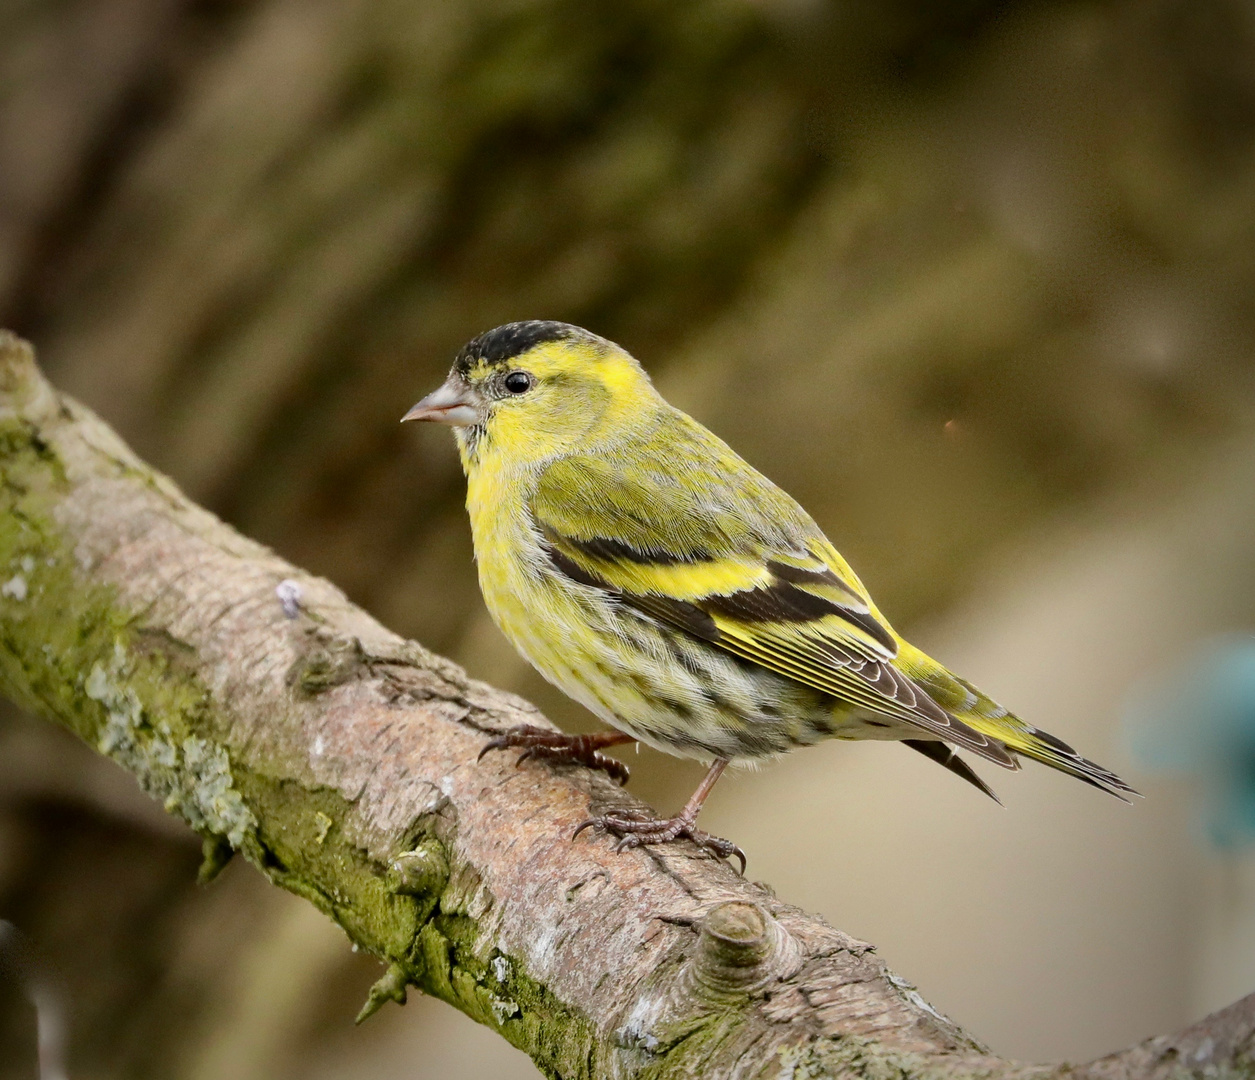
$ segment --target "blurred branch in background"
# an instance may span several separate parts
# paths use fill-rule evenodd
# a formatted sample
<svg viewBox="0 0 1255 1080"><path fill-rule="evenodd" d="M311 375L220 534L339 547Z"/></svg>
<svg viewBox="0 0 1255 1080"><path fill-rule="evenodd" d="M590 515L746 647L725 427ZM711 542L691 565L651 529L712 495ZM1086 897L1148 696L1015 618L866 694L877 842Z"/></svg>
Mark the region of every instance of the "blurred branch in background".
<svg viewBox="0 0 1255 1080"><path fill-rule="evenodd" d="M540 683L491 628L476 590L455 459L443 439L405 440L395 421L471 335L509 318L554 317L584 323L632 348L675 400L807 504L902 627L939 615L995 575L1008 579L944 644L986 634L985 663L957 665L1106 761L1117 730L1102 688L1157 664L1187 634L1251 629L1255 607L1236 540L1219 600L1180 581L1188 544L1162 589L1117 618L1098 557L1078 534L1113 535L1129 488L1151 493L1138 512L1164 519L1203 512L1175 496L1199 483L1216 489L1197 531L1239 527L1251 484L1212 470L1210 460L1251 433L1255 219L1255 30L1240 0L964 3L706 0L688 5L342 0L15 0L0 6L0 321L36 340L47 369L199 500L299 564L332 577L379 617L579 729L588 718ZM1196 1017L1183 989L1196 920L1187 886L1167 788L1132 826L1022 795L998 821L859 747L734 780L738 835L784 836L801 819L826 841L819 854L773 841L770 855L818 905L930 970L1008 1053L1089 1055ZM346 1075L375 1034L333 1037L374 974L298 904L230 870L212 893L192 892L196 848L106 766L52 732L10 713L0 716L0 909L39 942L72 987L75 1052L103 1076L170 1076L169 1044L186 1048L184 1076ZM681 764L653 757L634 782L649 801L672 806L692 783ZM1006 598L1032 585L1053 622L1024 616L1007 636ZM439 1037L382 1016L409 1076L409 1050ZM994 962L978 988L964 958L975 950ZM947 856L911 866L911 841ZM999 919L1031 909L1033 936ZM1076 950L1079 918L1104 946ZM0 1015L0 1049L23 1032ZM839 811L858 828L816 827ZM1249 965L1231 974L1243 991L1255 984ZM950 949L936 925L964 927ZM1129 871L1135 855L1164 871Z"/></svg>

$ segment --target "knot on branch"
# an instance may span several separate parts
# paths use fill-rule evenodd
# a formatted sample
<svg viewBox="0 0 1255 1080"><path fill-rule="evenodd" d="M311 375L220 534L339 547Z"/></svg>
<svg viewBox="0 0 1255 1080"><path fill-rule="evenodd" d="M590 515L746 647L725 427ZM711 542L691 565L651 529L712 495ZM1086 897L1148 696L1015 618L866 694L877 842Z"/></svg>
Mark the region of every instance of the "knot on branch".
<svg viewBox="0 0 1255 1080"><path fill-rule="evenodd" d="M738 977L759 967L769 954L772 942L769 930L769 918L756 904L734 901L718 905L709 912L701 927L701 946L699 970L711 975Z"/></svg>
<svg viewBox="0 0 1255 1080"><path fill-rule="evenodd" d="M737 1013L738 1008L776 981L794 974L801 965L801 948L782 926L756 903L731 900L712 907L698 924L699 938L696 951L677 968L660 967L649 985L641 988L634 1008L616 1032L618 1046L631 1056L635 1067L641 1067L683 1042L695 1046L694 1035L703 1030L722 1031L726 1018Z"/></svg>
<svg viewBox="0 0 1255 1080"><path fill-rule="evenodd" d="M410 851L404 852L392 861L391 868L395 876L394 891L403 895L436 897L442 892L449 879L449 862L443 846L437 839L427 839Z"/></svg>
<svg viewBox="0 0 1255 1080"><path fill-rule="evenodd" d="M305 653L294 662L287 673L288 684L310 697L358 678L366 668L367 657L359 638L342 639L323 632L315 632Z"/></svg>
<svg viewBox="0 0 1255 1080"><path fill-rule="evenodd" d="M744 901L730 901L714 906L701 922L698 952L687 969L690 988L697 996L708 1001L723 1002L752 995L770 982L790 974L796 969L801 954L798 945L775 919L756 904Z"/></svg>

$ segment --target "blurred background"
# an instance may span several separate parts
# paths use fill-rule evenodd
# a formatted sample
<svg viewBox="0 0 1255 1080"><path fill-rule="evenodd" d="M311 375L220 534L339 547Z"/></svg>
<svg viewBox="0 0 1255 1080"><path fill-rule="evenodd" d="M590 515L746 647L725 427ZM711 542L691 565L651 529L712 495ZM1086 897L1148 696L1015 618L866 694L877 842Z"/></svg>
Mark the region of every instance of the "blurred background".
<svg viewBox="0 0 1255 1080"><path fill-rule="evenodd" d="M1124 774L1148 795L1132 809L1043 768L989 776L1007 803L1002 810L924 759L893 745L824 745L720 784L702 823L746 847L751 876L870 942L930 1000L1007 1056L1084 1059L1181 1025L1255 988L1255 451L1255 8L1249 0L1117 0L1091 3L888 0L622 0L0 0L0 323L32 339L56 384L87 402L196 499L294 561L330 578L390 626L460 660L473 674L528 695L573 730L591 720L534 676L490 625L475 584L460 472L447 431L402 429L397 418L439 381L462 342L501 321L544 316L585 324L638 354L668 398L706 423L804 503L850 559L899 629L1029 719ZM413 998L355 1030L350 1021L379 969L315 911L236 864L208 891L194 886L199 842L140 795L131 779L58 731L8 710L0 714L0 915L23 929L67 1001L72 1078L535 1077L529 1060L441 1003ZM10 981L0 988L0 1079L35 1076L35 1018ZM668 812L692 791L701 767L630 752L634 792Z"/></svg>

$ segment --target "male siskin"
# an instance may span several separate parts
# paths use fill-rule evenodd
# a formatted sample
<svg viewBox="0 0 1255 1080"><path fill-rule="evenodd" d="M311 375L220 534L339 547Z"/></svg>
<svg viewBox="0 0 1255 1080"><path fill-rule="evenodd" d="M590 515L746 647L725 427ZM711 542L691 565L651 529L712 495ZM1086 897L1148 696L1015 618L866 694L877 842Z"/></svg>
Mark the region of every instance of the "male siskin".
<svg viewBox="0 0 1255 1080"><path fill-rule="evenodd" d="M586 763L626 780L626 768L598 751L637 739L666 752L710 763L708 774L681 812L671 819L616 810L586 822L618 837L620 848L687 838L721 857L744 856L735 845L695 827L701 805L730 761L757 761L829 738L899 740L993 796L956 747L1014 771L1023 755L1122 798L1132 788L1058 739L1024 722L895 633L845 560L801 507L706 428L662 399L637 361L614 343L567 323L531 321L506 324L475 338L460 351L446 382L403 417L453 425L468 486L467 502L482 593L496 625L541 674L617 730L575 737L528 726L492 740L485 749L520 747L530 756Z"/></svg>

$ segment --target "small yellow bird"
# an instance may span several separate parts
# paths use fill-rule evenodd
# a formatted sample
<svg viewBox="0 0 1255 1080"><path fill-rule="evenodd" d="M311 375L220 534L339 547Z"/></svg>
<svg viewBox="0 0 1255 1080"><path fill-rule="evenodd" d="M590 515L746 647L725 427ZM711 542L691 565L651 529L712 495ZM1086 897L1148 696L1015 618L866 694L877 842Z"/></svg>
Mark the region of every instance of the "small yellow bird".
<svg viewBox="0 0 1255 1080"><path fill-rule="evenodd" d="M1121 798L1133 788L1058 739L1024 722L898 636L850 567L802 507L704 427L662 399L637 361L622 348L579 327L550 320L505 324L474 339L461 350L445 383L403 417L453 425L468 485L467 499L481 588L490 613L507 638L545 677L618 731L576 737L526 726L494 739L483 750L519 746L524 756L587 764L627 781L627 768L599 750L637 739L664 751L711 763L706 777L680 813L669 819L613 811L584 823L618 836L620 849L687 838L722 858L745 855L735 845L695 827L702 804L729 762L763 760L828 738L899 740L996 798L954 748L963 748L1013 771L1028 756Z"/></svg>

